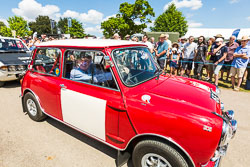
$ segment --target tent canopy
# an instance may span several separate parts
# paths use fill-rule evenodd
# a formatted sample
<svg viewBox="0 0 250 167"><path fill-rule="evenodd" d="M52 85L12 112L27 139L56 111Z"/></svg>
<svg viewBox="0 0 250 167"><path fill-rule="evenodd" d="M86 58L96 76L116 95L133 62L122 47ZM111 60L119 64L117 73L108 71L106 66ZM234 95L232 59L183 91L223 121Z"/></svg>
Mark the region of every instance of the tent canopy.
<svg viewBox="0 0 250 167"><path fill-rule="evenodd" d="M233 29L224 29L216 28L218 29L210 28L189 28L188 31L184 37L187 38L190 36L192 36L196 37L196 38L200 36L204 36L206 38L212 37L217 35L218 34L222 34L222 35L225 39L229 39L232 34L237 28ZM250 36L250 28L243 28L242 30L241 28L238 37L238 39L242 38L242 36L246 36L244 35Z"/></svg>

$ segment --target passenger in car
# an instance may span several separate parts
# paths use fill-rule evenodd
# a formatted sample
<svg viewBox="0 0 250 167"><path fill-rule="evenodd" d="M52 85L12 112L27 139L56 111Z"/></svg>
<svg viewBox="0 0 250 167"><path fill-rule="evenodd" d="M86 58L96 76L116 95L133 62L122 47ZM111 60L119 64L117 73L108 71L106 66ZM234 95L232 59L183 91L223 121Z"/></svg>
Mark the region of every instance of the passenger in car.
<svg viewBox="0 0 250 167"><path fill-rule="evenodd" d="M91 81L93 74L93 82L95 83L99 83L104 82L110 80L112 80L112 74L109 72L104 73L96 69L93 63L92 62L92 57L90 56L86 56L82 58L81 58L80 62L79 67L76 68L71 70L70 77L70 79L77 81L80 81L87 82Z"/></svg>

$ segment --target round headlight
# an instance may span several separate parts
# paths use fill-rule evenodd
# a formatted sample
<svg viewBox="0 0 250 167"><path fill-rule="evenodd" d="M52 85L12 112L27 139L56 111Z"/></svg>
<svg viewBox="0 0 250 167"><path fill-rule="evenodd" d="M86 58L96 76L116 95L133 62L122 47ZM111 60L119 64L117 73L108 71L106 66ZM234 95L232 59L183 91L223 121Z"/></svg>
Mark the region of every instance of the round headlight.
<svg viewBox="0 0 250 167"><path fill-rule="evenodd" d="M19 65L17 68L18 71L24 71L25 69L26 68L22 65Z"/></svg>
<svg viewBox="0 0 250 167"><path fill-rule="evenodd" d="M216 87L216 91L215 91L217 95L220 95L221 91L218 87Z"/></svg>
<svg viewBox="0 0 250 167"><path fill-rule="evenodd" d="M232 137L232 129L228 123L224 121L223 120L223 124L221 138L219 146L221 147L227 145Z"/></svg>
<svg viewBox="0 0 250 167"><path fill-rule="evenodd" d="M8 65L8 70L11 71L16 71L16 67L13 65L9 66Z"/></svg>

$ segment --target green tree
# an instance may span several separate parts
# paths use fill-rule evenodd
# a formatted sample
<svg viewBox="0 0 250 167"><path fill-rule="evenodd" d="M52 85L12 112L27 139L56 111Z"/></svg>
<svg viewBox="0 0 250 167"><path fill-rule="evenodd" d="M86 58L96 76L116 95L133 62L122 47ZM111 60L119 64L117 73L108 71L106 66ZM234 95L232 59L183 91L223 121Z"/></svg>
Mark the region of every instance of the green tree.
<svg viewBox="0 0 250 167"><path fill-rule="evenodd" d="M72 36L70 37L82 38L86 36L84 33L84 29L81 23L75 19L71 19L71 24L72 26L68 28L68 18L60 18L60 20L58 22L58 27L60 30L62 34L69 34Z"/></svg>
<svg viewBox="0 0 250 167"><path fill-rule="evenodd" d="M3 23L5 22L0 21L0 27L5 26L7 26Z"/></svg>
<svg viewBox="0 0 250 167"><path fill-rule="evenodd" d="M154 23L154 27L151 27L151 30L155 32L179 32L180 36L184 36L188 29L188 27L187 22L181 12L177 10L175 4L172 3L165 12L158 17L157 18Z"/></svg>
<svg viewBox="0 0 250 167"><path fill-rule="evenodd" d="M27 23L28 22L21 17L13 16L15 17L9 17L7 21L9 24L9 28L5 26L6 27L1 27L0 32L3 36L7 36L11 37L12 35L11 30L15 30L16 31L16 35L19 36L24 36L29 35L33 32L31 31L29 31Z"/></svg>
<svg viewBox="0 0 250 167"><path fill-rule="evenodd" d="M110 38L111 37L116 33L117 33L122 37L123 37L128 34L141 33L147 26L146 24L152 22L150 18L155 16L155 14L153 10L147 0L136 0L134 4L130 4L127 2L120 4L119 13L115 16L117 17L112 17L105 21L101 23L101 29L103 29L103 34L106 38Z"/></svg>
<svg viewBox="0 0 250 167"><path fill-rule="evenodd" d="M51 28L51 22L49 16L43 16L39 15L34 22L30 22L29 25L30 29L34 32L37 32L39 35L44 34L50 34L52 33ZM56 23L55 26L53 29L53 34L57 34L57 32Z"/></svg>

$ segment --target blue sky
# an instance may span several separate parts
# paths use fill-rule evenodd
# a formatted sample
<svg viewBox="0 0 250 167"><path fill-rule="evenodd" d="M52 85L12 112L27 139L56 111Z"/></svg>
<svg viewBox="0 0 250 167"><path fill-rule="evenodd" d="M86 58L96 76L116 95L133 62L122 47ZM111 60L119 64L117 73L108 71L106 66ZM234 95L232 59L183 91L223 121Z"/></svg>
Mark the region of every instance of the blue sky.
<svg viewBox="0 0 250 167"><path fill-rule="evenodd" d="M112 1L96 0L24 0L0 0L1 4L0 9L0 20L6 22L6 19L10 16L16 15L24 17L26 20L31 21L35 19L38 15L47 15L56 20L62 17L72 17L76 18L83 23L84 28L87 33L93 34L98 36L102 36L102 31L100 28L100 23L104 20L118 12L119 5L124 2L134 3L135 0L114 0ZM148 0L156 15L152 20L155 20L157 16L163 13L168 4L172 2L176 4L178 10L182 11L188 22L190 28L250 28L250 14L249 12L250 0Z"/></svg>

